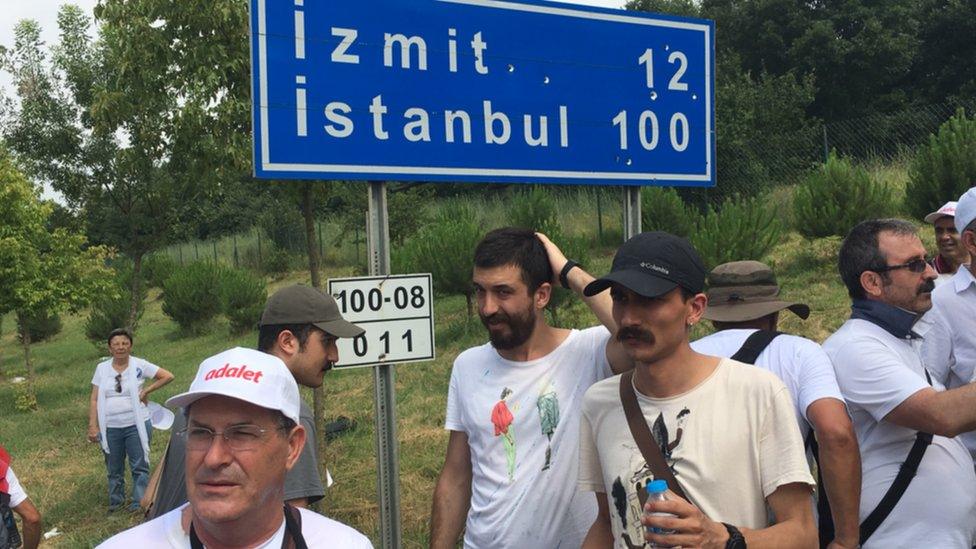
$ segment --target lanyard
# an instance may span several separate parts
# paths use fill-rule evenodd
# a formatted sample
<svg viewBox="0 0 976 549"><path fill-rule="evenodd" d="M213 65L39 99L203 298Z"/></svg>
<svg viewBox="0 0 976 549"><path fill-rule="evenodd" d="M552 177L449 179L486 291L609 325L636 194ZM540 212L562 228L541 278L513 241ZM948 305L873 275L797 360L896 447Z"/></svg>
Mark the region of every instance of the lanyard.
<svg viewBox="0 0 976 549"><path fill-rule="evenodd" d="M300 524L292 513L298 515L299 511L287 504L284 506L285 534L282 544L282 549L308 549L302 533ZM191 546L191 549L204 549L203 545L196 533L192 522L191 521L189 534Z"/></svg>

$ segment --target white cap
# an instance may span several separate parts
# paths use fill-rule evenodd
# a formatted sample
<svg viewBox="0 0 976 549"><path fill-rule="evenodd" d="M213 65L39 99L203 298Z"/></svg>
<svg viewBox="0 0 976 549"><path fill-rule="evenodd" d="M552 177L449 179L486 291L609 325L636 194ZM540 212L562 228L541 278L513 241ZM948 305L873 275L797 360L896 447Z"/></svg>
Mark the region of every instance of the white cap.
<svg viewBox="0 0 976 549"><path fill-rule="evenodd" d="M924 218L925 223L933 223L938 219L945 216L954 217L956 212L957 205L957 201L950 201L945 204L936 211L928 214Z"/></svg>
<svg viewBox="0 0 976 549"><path fill-rule="evenodd" d="M157 403L150 401L148 405L150 420L153 428L159 430L169 430L175 419L173 412Z"/></svg>
<svg viewBox="0 0 976 549"><path fill-rule="evenodd" d="M298 386L291 373L279 358L256 350L237 347L225 351L206 359L201 363L195 378L188 391L167 400L166 405L170 407L186 407L201 398L213 395L221 395L241 400L267 409L280 411L295 422L299 424L300 402Z"/></svg>
<svg viewBox="0 0 976 549"><path fill-rule="evenodd" d="M976 186L968 190L959 198L956 209L956 213L954 221L957 231L961 235L964 230L976 217Z"/></svg>

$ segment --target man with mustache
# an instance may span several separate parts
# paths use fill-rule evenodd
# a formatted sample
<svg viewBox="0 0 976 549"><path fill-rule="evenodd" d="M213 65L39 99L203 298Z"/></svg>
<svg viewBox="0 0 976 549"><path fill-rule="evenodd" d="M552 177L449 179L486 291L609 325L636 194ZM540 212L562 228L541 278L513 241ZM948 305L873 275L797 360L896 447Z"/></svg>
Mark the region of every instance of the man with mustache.
<svg viewBox="0 0 976 549"><path fill-rule="evenodd" d="M924 221L933 225L938 254L933 258L930 263L939 275L938 283L948 279L957 272L960 266L969 262L969 254L961 240L962 233L956 227L954 220L957 205L957 201L949 201L937 210L925 216Z"/></svg>
<svg viewBox="0 0 976 549"><path fill-rule="evenodd" d="M189 503L162 516L114 536L100 546L104 548L176 548L287 547L372 548L366 537L349 527L307 510L293 507L284 502L285 473L296 464L306 440L305 428L301 427L299 390L292 373L279 358L261 352L237 347L203 360L188 392L168 399L167 406L183 408L187 418L187 428L178 433L186 442L185 470Z"/></svg>
<svg viewBox="0 0 976 549"><path fill-rule="evenodd" d="M446 457L433 497L430 542L432 548L454 548L463 529L465 548L530 548L579 547L597 511L594 499L578 492L574 484L578 469L578 432L580 403L587 386L630 364L619 345L603 325L579 331L549 326L543 313L551 295L554 273L542 241L530 230L503 228L488 233L475 249L472 279L480 317L487 330L489 343L463 351L454 362L450 383L445 424L450 433ZM562 280L580 275L583 271L560 263ZM609 311L609 297L605 294L591 299L605 301Z"/></svg>
<svg viewBox="0 0 976 549"><path fill-rule="evenodd" d="M336 339L340 337L355 337L364 330L344 320L334 298L316 289L301 285L294 285L280 289L268 299L258 327L258 350L271 354L281 359L300 385L314 388L322 385L324 375L338 359ZM318 462L315 450L316 431L311 409L300 400L300 422L307 434L306 443L296 464L290 469L285 481L285 498L293 506L302 507L321 499L325 494L318 470ZM183 464L185 453L184 441L178 437L171 437L154 502L148 513L149 518L158 517L180 506L187 500ZM178 413L171 429L174 433L185 427L185 417Z"/></svg>
<svg viewBox="0 0 976 549"><path fill-rule="evenodd" d="M851 413L862 456L861 543L864 548L911 547L970 548L976 543L976 474L970 454L957 435L976 429L976 383L948 390L926 370L918 352L929 330L929 324L915 321L931 307L936 271L926 262L925 251L913 224L897 219L866 220L853 228L844 240L839 253L839 271L852 301L852 315L822 346L833 362L839 386Z"/></svg>
<svg viewBox="0 0 976 549"><path fill-rule="evenodd" d="M941 284L932 293L933 308L924 318L932 324L922 344L923 361L933 377L948 388L962 387L976 380L976 289L976 263L967 259L954 275L950 277L948 283ZM956 224L954 231L959 236L960 246L970 258L976 254L976 187L962 194L952 219ZM976 459L976 432L966 432L959 436Z"/></svg>
<svg viewBox="0 0 976 549"><path fill-rule="evenodd" d="M612 317L626 352L635 365L631 372L595 383L585 394L580 423L580 490L595 492L599 511L584 543L584 548L628 547L640 539L659 547L756 548L815 547L817 539L810 495L812 482L788 389L774 374L757 367L695 352L689 344L690 327L701 320L707 301L703 290L706 271L696 251L686 240L664 232L644 232L630 239L617 251L609 274L586 285L583 294L594 297L609 289L612 300ZM644 502L642 488L655 476L629 428L622 398L627 390L633 394L636 421L643 419L660 449L663 467L667 467L689 500L669 492L666 501L651 501L636 509L616 504L617 500ZM616 502L612 511L607 494L612 494Z"/></svg>

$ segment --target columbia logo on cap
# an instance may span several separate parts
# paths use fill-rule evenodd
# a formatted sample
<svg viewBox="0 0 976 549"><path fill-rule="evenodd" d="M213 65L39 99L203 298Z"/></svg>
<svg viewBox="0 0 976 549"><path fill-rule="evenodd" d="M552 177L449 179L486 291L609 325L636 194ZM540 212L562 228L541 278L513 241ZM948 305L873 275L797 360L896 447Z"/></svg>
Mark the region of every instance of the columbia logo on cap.
<svg viewBox="0 0 976 549"><path fill-rule="evenodd" d="M210 380L220 378L238 378L258 383L263 373L262 371L248 370L246 364L239 367L231 367L228 362L224 366L218 369L212 370L205 375L204 380Z"/></svg>
<svg viewBox="0 0 976 549"><path fill-rule="evenodd" d="M667 275L671 274L669 270L656 264L644 262L641 262L640 265L641 267L659 272Z"/></svg>

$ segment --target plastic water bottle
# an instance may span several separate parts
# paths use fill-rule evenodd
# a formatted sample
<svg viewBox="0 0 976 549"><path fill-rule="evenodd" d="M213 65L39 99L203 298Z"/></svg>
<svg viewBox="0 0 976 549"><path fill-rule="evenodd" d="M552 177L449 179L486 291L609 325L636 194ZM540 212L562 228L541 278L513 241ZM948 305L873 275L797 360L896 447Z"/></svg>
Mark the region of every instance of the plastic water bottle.
<svg viewBox="0 0 976 549"><path fill-rule="evenodd" d="M646 486L648 497L648 501L666 501L667 482L662 479L649 482ZM647 526L648 532L660 535L667 535L672 534L676 531L673 530ZM655 512L648 515L653 516L676 517L673 513Z"/></svg>

